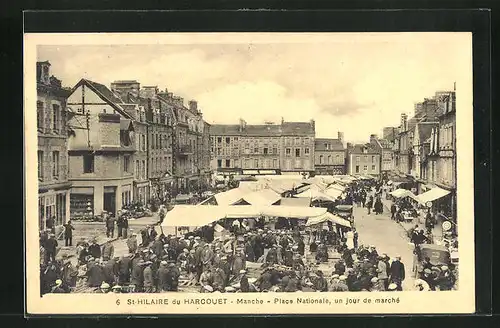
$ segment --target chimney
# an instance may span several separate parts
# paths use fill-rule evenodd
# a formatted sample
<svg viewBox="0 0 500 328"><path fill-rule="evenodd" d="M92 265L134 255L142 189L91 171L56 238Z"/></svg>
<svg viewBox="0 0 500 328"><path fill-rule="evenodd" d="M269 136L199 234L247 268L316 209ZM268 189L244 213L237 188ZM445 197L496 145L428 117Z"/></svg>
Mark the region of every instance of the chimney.
<svg viewBox="0 0 500 328"><path fill-rule="evenodd" d="M50 66L51 66L50 62L46 61L42 62L37 62L37 82L45 84L50 84Z"/></svg>
<svg viewBox="0 0 500 328"><path fill-rule="evenodd" d="M371 134L370 137L370 142L377 140L378 136L375 134Z"/></svg>
<svg viewBox="0 0 500 328"><path fill-rule="evenodd" d="M197 101L193 100L192 100L190 101L189 102L189 109L194 112L196 113L198 111L197 106Z"/></svg>
<svg viewBox="0 0 500 328"><path fill-rule="evenodd" d="M281 117L281 123L283 126L284 122L285 122L283 117Z"/></svg>
<svg viewBox="0 0 500 328"><path fill-rule="evenodd" d="M339 131L338 132L338 138L341 143L344 144L344 133Z"/></svg>
<svg viewBox="0 0 500 328"><path fill-rule="evenodd" d="M138 81L134 80L122 80L118 81L114 81L111 85L111 90L116 93L120 94L121 93L131 93L134 97L139 97L140 93L140 84Z"/></svg>
<svg viewBox="0 0 500 328"><path fill-rule="evenodd" d="M315 121L316 120L312 119L310 121L311 126L313 129L314 131L315 127Z"/></svg>
<svg viewBox="0 0 500 328"><path fill-rule="evenodd" d="M246 127L246 121L240 118L239 123L239 131L242 132L243 132L243 131Z"/></svg>
<svg viewBox="0 0 500 328"><path fill-rule="evenodd" d="M401 115L401 132L406 132L407 130L407 114L403 113Z"/></svg>
<svg viewBox="0 0 500 328"><path fill-rule="evenodd" d="M158 93L158 87L156 86L144 86L140 91L140 96L144 98L155 98Z"/></svg>

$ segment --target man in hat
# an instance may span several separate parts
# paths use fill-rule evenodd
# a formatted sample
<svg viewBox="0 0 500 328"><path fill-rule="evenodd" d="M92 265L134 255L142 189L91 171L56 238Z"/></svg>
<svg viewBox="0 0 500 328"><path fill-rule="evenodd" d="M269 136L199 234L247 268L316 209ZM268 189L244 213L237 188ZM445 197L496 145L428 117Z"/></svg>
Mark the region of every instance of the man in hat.
<svg viewBox="0 0 500 328"><path fill-rule="evenodd" d="M142 239L141 247L146 247L148 246L150 241L149 238L149 225L148 225L140 231Z"/></svg>
<svg viewBox="0 0 500 328"><path fill-rule="evenodd" d="M319 269L316 273L317 277L313 282L316 290L322 292L327 292L328 290L328 283L326 279L325 279L322 271L320 270Z"/></svg>
<svg viewBox="0 0 500 328"><path fill-rule="evenodd" d="M101 252L103 260L107 261L114 257L114 247L111 241L109 240L102 246L102 250Z"/></svg>
<svg viewBox="0 0 500 328"><path fill-rule="evenodd" d="M101 248L99 244L97 242L96 238L93 238L91 244L90 246L89 244L88 250L89 254L94 258L97 259L101 258Z"/></svg>
<svg viewBox="0 0 500 328"><path fill-rule="evenodd" d="M240 289L241 292L250 292L250 288L249 281L247 275L247 271L242 269L242 270L239 271L240 277L239 279Z"/></svg>
<svg viewBox="0 0 500 328"><path fill-rule="evenodd" d="M328 262L328 251L327 247L324 243L320 243L317 249L316 256L316 260L318 264Z"/></svg>
<svg viewBox="0 0 500 328"><path fill-rule="evenodd" d="M203 265L202 270L206 270L207 268L211 266L214 257L214 253L209 244L204 244L201 255L202 267Z"/></svg>
<svg viewBox="0 0 500 328"><path fill-rule="evenodd" d="M166 260L162 260L157 271L157 291L161 292L165 292L169 290L170 285L169 284L168 266L168 262Z"/></svg>
<svg viewBox="0 0 500 328"><path fill-rule="evenodd" d="M104 219L106 226L106 236L109 238L114 238L115 219L115 218L105 211L103 213Z"/></svg>
<svg viewBox="0 0 500 328"><path fill-rule="evenodd" d="M172 262L168 264L167 279L167 284L169 288L169 291L178 291L178 288L180 273L179 269L176 267L175 263Z"/></svg>
<svg viewBox="0 0 500 328"><path fill-rule="evenodd" d="M339 259L334 265L334 270L333 270L335 274L340 275L344 274L346 270L346 267L343 259Z"/></svg>
<svg viewBox="0 0 500 328"><path fill-rule="evenodd" d="M120 285L116 285L112 287L112 292L115 293L122 293L122 287Z"/></svg>
<svg viewBox="0 0 500 328"><path fill-rule="evenodd" d="M161 257L163 252L163 243L160 237L157 237L154 241L151 247L153 252L157 257Z"/></svg>
<svg viewBox="0 0 500 328"><path fill-rule="evenodd" d="M87 285L90 287L99 287L101 283L105 280L105 278L102 265L90 259L87 265L87 273L86 271L87 279Z"/></svg>
<svg viewBox="0 0 500 328"><path fill-rule="evenodd" d="M58 243L56 239L55 238L55 234L51 233L50 232L49 237L45 242L45 248L44 246L45 251L44 260L45 265L51 261L55 261L56 256L57 252Z"/></svg>
<svg viewBox="0 0 500 328"><path fill-rule="evenodd" d="M149 239L148 237L149 242L153 241L157 238L158 234L153 225L152 224L149 228L148 235ZM149 246L149 243L148 244Z"/></svg>
<svg viewBox="0 0 500 328"><path fill-rule="evenodd" d="M375 246L371 244L369 252L370 250L370 252L368 256L370 263L373 263L371 264L376 265L378 261L379 256Z"/></svg>
<svg viewBox="0 0 500 328"><path fill-rule="evenodd" d="M143 288L144 278L143 273L145 261L141 259L139 259L132 267L130 285L134 286L132 288L133 292L141 292Z"/></svg>
<svg viewBox="0 0 500 328"><path fill-rule="evenodd" d="M132 233L128 238L126 243L130 254L135 254L135 253L137 250L138 246L137 239L137 235L134 233Z"/></svg>
<svg viewBox="0 0 500 328"><path fill-rule="evenodd" d="M124 254L118 263L118 282L121 286L122 285L129 283L132 265L132 261L130 257L130 254Z"/></svg>
<svg viewBox="0 0 500 328"><path fill-rule="evenodd" d="M66 292L62 287L63 281L59 279L58 278L55 282L55 285L52 287L51 292L52 293L66 293Z"/></svg>
<svg viewBox="0 0 500 328"><path fill-rule="evenodd" d="M392 292L397 290L398 286L397 288L397 284L393 283L389 284L389 285L387 290Z"/></svg>
<svg viewBox="0 0 500 328"><path fill-rule="evenodd" d="M437 278L437 283L440 291L441 290L452 290L455 284L456 279L453 273L450 271L448 266L444 265L442 266L441 267L441 272Z"/></svg>
<svg viewBox="0 0 500 328"><path fill-rule="evenodd" d="M75 229L72 224L70 219L68 222L62 226L64 226L64 232L65 246L72 246L72 233Z"/></svg>
<svg viewBox="0 0 500 328"><path fill-rule="evenodd" d="M103 267L104 281L110 284L111 285L118 281L119 270L119 266L118 262L117 262L119 258L113 258L108 261L105 261Z"/></svg>
<svg viewBox="0 0 500 328"><path fill-rule="evenodd" d="M265 262L269 264L270 265L277 264L278 262L278 256L277 251L278 253L278 249L277 245L273 245L272 247L267 254L267 256Z"/></svg>
<svg viewBox="0 0 500 328"><path fill-rule="evenodd" d="M152 267L152 263L151 261L147 261L144 263L143 278L144 292L147 293L154 293L154 281Z"/></svg>
<svg viewBox="0 0 500 328"><path fill-rule="evenodd" d="M398 254L393 262L392 261L390 272L391 270L391 273L390 278L392 282L396 284L397 288L398 291L402 291L402 282L404 281L405 277L405 267L403 263L401 262L401 258Z"/></svg>
<svg viewBox="0 0 500 328"><path fill-rule="evenodd" d="M387 289L389 283L388 282L387 265L383 257L379 257L377 265L377 274L378 282L380 279L380 283L383 284L385 289Z"/></svg>
<svg viewBox="0 0 500 328"><path fill-rule="evenodd" d="M350 290L349 289L346 282L347 278L345 275L341 275L340 274L338 283L336 287L336 291L346 292Z"/></svg>
<svg viewBox="0 0 500 328"><path fill-rule="evenodd" d="M99 290L95 291L98 293L109 293L111 288L110 289L110 284L106 283L107 282L102 282L102 284L100 286Z"/></svg>

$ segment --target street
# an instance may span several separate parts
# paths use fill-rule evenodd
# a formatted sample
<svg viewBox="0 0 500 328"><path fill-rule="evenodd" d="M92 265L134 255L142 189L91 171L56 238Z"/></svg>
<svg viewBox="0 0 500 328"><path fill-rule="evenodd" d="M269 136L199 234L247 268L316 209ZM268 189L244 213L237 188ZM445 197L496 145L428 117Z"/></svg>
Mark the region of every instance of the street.
<svg viewBox="0 0 500 328"><path fill-rule="evenodd" d="M375 215L375 213L367 214L367 209L354 205L355 226L359 235L359 245L375 245L379 255L385 252L392 260L396 255L401 255L401 262L405 265L406 277L403 283L403 290L412 290L414 279L412 271L413 261L413 249L408 240L404 238L405 231L403 227L391 219L389 209L384 206L384 213L380 215Z"/></svg>

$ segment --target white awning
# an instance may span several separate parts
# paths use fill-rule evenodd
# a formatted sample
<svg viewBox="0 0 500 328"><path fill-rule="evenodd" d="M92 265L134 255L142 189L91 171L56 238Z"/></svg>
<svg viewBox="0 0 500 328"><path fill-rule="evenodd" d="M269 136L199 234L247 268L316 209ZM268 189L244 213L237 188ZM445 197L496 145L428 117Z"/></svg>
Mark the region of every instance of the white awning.
<svg viewBox="0 0 500 328"><path fill-rule="evenodd" d="M310 204L311 200L307 198L281 198L280 203L281 206L285 206L304 207L310 207Z"/></svg>
<svg viewBox="0 0 500 328"><path fill-rule="evenodd" d="M397 189L391 192L390 191L390 195L395 196L393 197L400 198L407 197L412 195L414 194L410 191L405 189Z"/></svg>
<svg viewBox="0 0 500 328"><path fill-rule="evenodd" d="M274 205L268 206L254 206L250 205L230 206L198 205L176 205L171 211L167 212L166 216L162 224L163 227L174 227L178 226L197 227L203 226L216 221L229 218L233 219L238 218L247 218L265 216L276 217L299 218L308 218L321 216L327 213L327 208L321 208L306 207L278 206Z"/></svg>
<svg viewBox="0 0 500 328"><path fill-rule="evenodd" d="M304 198L309 198L312 200L335 201L335 199L337 199L329 195L318 190L313 189L309 189L299 194L295 195L295 197Z"/></svg>
<svg viewBox="0 0 500 328"><path fill-rule="evenodd" d="M309 226L323 223L327 221L328 221L347 227L351 228L351 224L350 221L344 219L338 216L328 212L324 213L326 214L317 217L309 218L305 226Z"/></svg>
<svg viewBox="0 0 500 328"><path fill-rule="evenodd" d="M434 188L428 191L417 196L416 198L420 203L425 205L427 202L431 202L438 199L448 195L451 192L444 189L437 187Z"/></svg>

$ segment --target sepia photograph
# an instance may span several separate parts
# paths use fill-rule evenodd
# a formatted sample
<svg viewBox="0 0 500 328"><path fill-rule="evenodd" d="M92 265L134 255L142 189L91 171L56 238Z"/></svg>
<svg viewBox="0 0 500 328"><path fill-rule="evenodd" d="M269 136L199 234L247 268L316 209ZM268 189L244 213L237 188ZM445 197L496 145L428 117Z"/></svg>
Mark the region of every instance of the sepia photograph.
<svg viewBox="0 0 500 328"><path fill-rule="evenodd" d="M474 212L472 114L472 33L406 33L275 33L25 34L25 104L27 312L36 313L257 313L258 309L267 313L429 313L474 312Z"/></svg>

